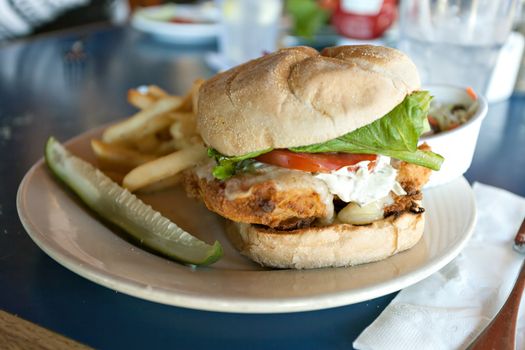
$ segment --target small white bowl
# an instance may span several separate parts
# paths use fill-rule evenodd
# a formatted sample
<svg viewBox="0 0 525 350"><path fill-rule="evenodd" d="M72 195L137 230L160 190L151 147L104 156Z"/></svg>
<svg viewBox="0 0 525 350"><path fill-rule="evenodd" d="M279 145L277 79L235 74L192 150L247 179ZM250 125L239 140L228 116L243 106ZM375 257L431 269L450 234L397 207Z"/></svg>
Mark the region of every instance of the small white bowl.
<svg viewBox="0 0 525 350"><path fill-rule="evenodd" d="M478 94L478 107L474 115L465 123L454 129L427 136L420 137L420 143L426 142L431 147L433 152L440 154L445 159L439 171L434 171L431 176L429 181L426 186L428 188L449 182L461 176L467 171L471 164L475 149L481 124L487 113L488 107L486 99L482 96ZM428 90L437 102L448 104L449 103L454 104L458 103L463 104L468 107L474 102L464 88L448 85L430 85L423 88Z"/></svg>

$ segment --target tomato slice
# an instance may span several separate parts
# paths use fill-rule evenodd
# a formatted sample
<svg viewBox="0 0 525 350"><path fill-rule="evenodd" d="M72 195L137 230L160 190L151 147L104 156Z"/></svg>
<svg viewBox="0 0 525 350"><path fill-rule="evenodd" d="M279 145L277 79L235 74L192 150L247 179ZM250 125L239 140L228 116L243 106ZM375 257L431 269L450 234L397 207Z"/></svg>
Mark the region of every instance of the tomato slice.
<svg viewBox="0 0 525 350"><path fill-rule="evenodd" d="M179 17L174 17L170 19L169 22L179 24L191 24L195 23L195 21L191 19L187 18Z"/></svg>
<svg viewBox="0 0 525 350"><path fill-rule="evenodd" d="M263 163L274 165L286 168L310 172L322 172L327 173L350 165L349 169L353 171L357 170L357 166L351 167L362 161L370 161L369 169L374 168L377 155L365 154L335 153L300 153L282 149L277 149L254 158Z"/></svg>

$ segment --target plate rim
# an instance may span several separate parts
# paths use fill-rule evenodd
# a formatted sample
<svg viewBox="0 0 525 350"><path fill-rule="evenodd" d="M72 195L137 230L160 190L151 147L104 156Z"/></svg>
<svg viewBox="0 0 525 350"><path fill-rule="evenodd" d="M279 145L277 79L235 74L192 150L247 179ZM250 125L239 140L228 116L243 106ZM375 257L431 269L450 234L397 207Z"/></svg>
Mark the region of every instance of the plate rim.
<svg viewBox="0 0 525 350"><path fill-rule="evenodd" d="M208 23L186 24L174 23L151 19L145 15L149 12L154 12L158 6L155 7L143 8L134 13L130 21L131 27L139 31L158 37L175 42L190 43L197 41L198 43L205 42L210 42L216 40L218 35L218 30L220 26L219 22ZM186 5L177 5L180 6L188 6Z"/></svg>
<svg viewBox="0 0 525 350"><path fill-rule="evenodd" d="M114 274L109 271L91 265L85 264L73 255L63 249L56 250L47 246L45 236L27 215L25 194L29 188L31 177L40 168L45 166L45 161L42 156L25 174L18 188L16 199L16 205L19 218L26 232L39 248L54 260L76 274L102 286L145 300L156 302L163 304L200 310L234 313L283 313L318 310L348 305L372 299L395 292L420 281L441 269L458 255L473 234L477 217L474 193L468 182L463 176L454 181L461 181L468 191L468 196L472 211L472 217L468 225L467 232L458 238L446 252L427 261L424 266L409 272L398 278L393 283L391 279L354 290L348 290L311 296L259 299L251 297L244 298L234 297L212 297L204 295L185 294L176 294L170 289L160 287L150 288L145 284ZM67 141L66 144L85 137L85 132ZM45 169L51 177L49 170Z"/></svg>

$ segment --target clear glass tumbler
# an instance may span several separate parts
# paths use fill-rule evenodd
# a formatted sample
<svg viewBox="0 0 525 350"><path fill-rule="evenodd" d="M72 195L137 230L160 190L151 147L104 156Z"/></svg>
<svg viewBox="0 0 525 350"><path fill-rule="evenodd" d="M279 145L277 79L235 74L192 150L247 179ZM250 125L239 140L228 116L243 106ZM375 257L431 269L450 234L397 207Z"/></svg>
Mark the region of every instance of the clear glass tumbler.
<svg viewBox="0 0 525 350"><path fill-rule="evenodd" d="M283 6L283 0L222 0L218 1L221 11L222 24L219 38L219 51L221 58L227 66L234 66L260 56L267 52L271 52L276 50L280 29L280 23Z"/></svg>
<svg viewBox="0 0 525 350"><path fill-rule="evenodd" d="M485 94L501 48L508 36L511 29L519 0L403 0L400 2L399 19L400 39L399 48L410 56L419 68L423 84L448 84L460 86L471 86L475 91Z"/></svg>

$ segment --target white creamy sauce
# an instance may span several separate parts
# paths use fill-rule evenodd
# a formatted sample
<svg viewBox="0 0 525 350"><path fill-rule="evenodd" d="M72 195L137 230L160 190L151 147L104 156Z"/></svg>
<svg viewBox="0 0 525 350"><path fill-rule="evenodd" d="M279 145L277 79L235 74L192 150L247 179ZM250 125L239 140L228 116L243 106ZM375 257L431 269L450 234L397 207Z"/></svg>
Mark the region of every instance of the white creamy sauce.
<svg viewBox="0 0 525 350"><path fill-rule="evenodd" d="M398 195L405 195L406 193L401 186L396 180L397 174L397 170L391 166L389 157L379 156L376 162L376 166L371 170L368 169L369 161L365 161L358 163L358 170L354 172L345 167L329 173L319 173L314 176L326 183L331 193L337 196L345 202L354 202L361 206L378 200L387 196L391 191Z"/></svg>

